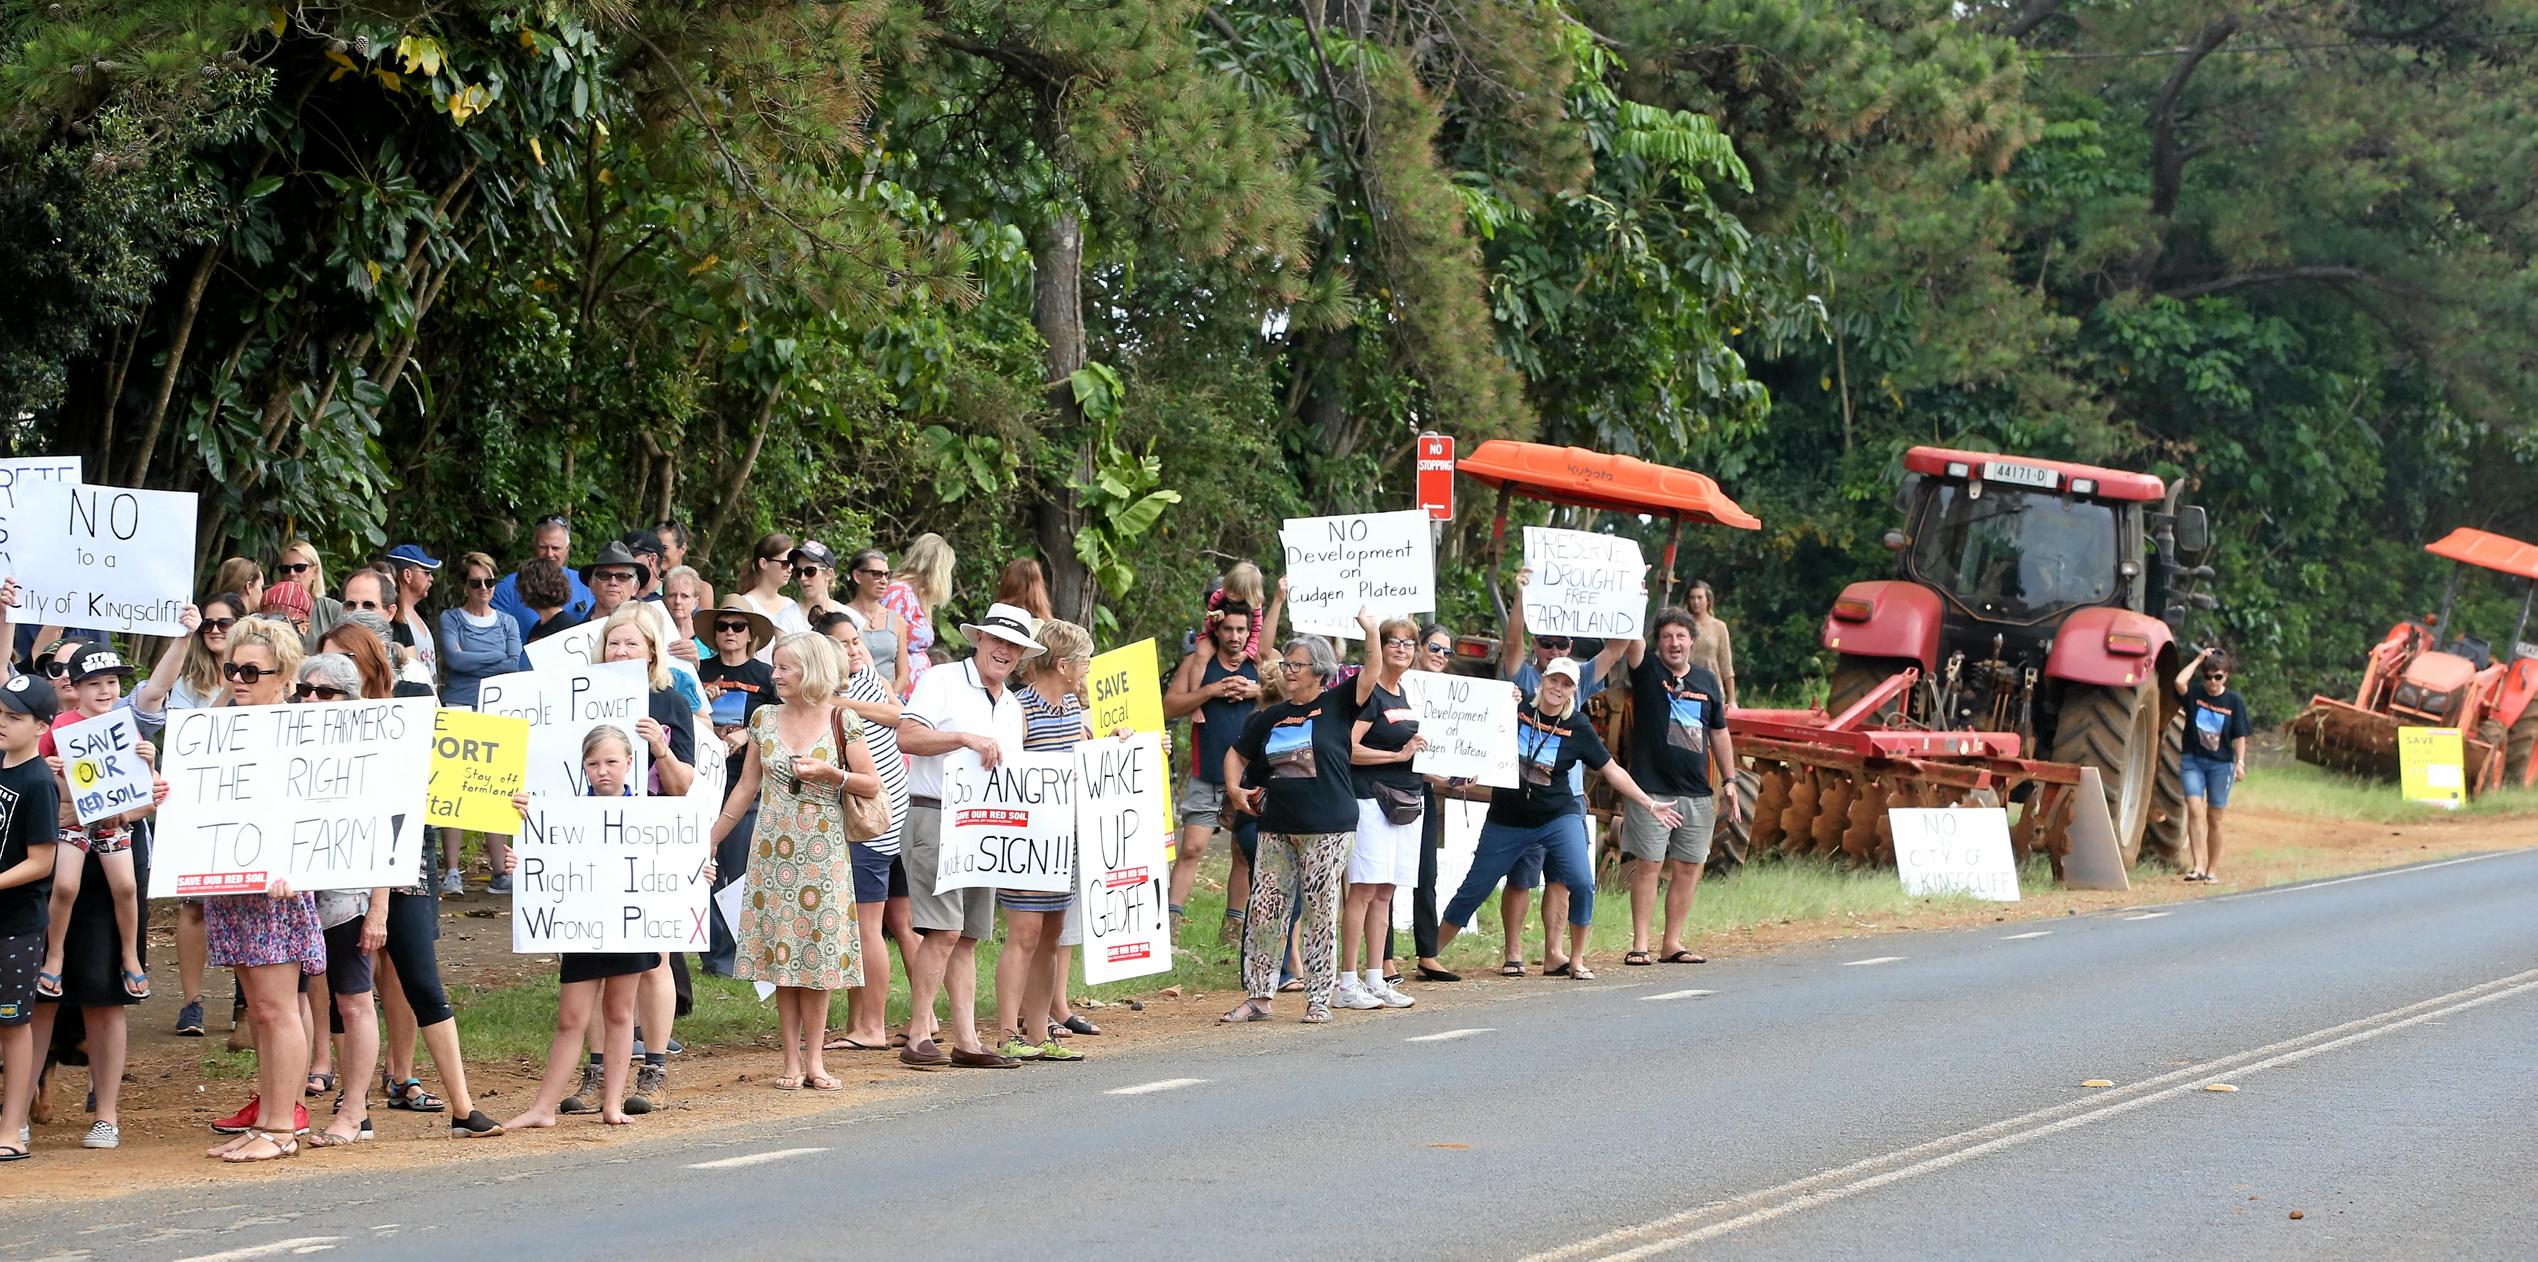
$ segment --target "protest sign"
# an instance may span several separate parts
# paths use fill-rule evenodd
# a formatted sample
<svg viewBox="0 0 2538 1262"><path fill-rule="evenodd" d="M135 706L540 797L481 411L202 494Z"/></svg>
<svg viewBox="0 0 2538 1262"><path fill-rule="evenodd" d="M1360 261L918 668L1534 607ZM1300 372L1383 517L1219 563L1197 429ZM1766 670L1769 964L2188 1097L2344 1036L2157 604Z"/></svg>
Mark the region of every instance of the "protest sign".
<svg viewBox="0 0 2538 1262"><path fill-rule="evenodd" d="M0 573L13 574L17 571L14 554L19 489L40 482L75 484L82 482L82 459L77 456L43 456L0 459Z"/></svg>
<svg viewBox="0 0 2538 1262"><path fill-rule="evenodd" d="M1281 532L1288 586L1286 616L1296 631L1362 639L1356 616L1362 608L1380 617L1420 615L1435 609L1431 524L1424 511L1415 509L1386 513L1285 520Z"/></svg>
<svg viewBox="0 0 2538 1262"><path fill-rule="evenodd" d="M1423 775L1466 778L1485 786L1514 788L1518 785L1516 722L1519 694L1512 683L1432 672L1408 671L1402 675L1404 696L1419 716L1419 734L1427 739L1427 748L1413 758L1413 770Z"/></svg>
<svg viewBox="0 0 2538 1262"><path fill-rule="evenodd" d="M432 825L508 836L519 830L520 818L510 798L522 790L528 763L529 725L526 720L511 716L445 708L436 711L428 794L428 819Z"/></svg>
<svg viewBox="0 0 2538 1262"><path fill-rule="evenodd" d="M947 759L942 834L936 878L937 890L981 887L1057 893L1074 889L1074 839L1080 772L1074 752L1030 752L1008 755L994 769L984 768L974 753L962 751Z"/></svg>
<svg viewBox="0 0 2538 1262"><path fill-rule="evenodd" d="M2004 809L1996 808L1889 809L1898 868L1906 894L1916 897L1955 893L1991 901L2017 902L2021 894Z"/></svg>
<svg viewBox="0 0 2538 1262"><path fill-rule="evenodd" d="M1108 737L1124 726L1138 732L1152 732L1162 736L1166 731L1158 655L1155 643L1151 638L1097 655L1090 665L1085 686L1092 699L1089 728L1097 735ZM1165 777L1163 811L1167 819L1171 817L1171 785ZM1166 862L1172 860L1176 838L1167 841Z"/></svg>
<svg viewBox="0 0 2538 1262"><path fill-rule="evenodd" d="M1527 526L1523 532L1524 564L1532 573L1521 594L1525 629L1530 633L1608 638L1637 638L1642 634L1647 604L1644 564L1636 541L1627 538L1581 531Z"/></svg>
<svg viewBox="0 0 2538 1262"><path fill-rule="evenodd" d="M393 699L181 710L173 713L159 745L163 774L172 792L157 814L150 891L152 897L259 893L280 880L295 890L352 889L413 885L419 881L435 706L430 698Z"/></svg>
<svg viewBox="0 0 2538 1262"><path fill-rule="evenodd" d="M634 761L629 777L637 796L647 792L648 750L635 731L637 721L648 713L648 681L643 663L625 662L554 672L515 672L486 678L480 685L477 712L522 718L529 722L528 767L523 788L532 797L579 797L583 792L582 743L591 729L602 724L619 728L633 751Z"/></svg>
<svg viewBox="0 0 2538 1262"><path fill-rule="evenodd" d="M191 492L154 491L42 480L18 485L8 523L12 574L23 589L16 621L168 636L187 634L178 619L193 594L197 496Z"/></svg>
<svg viewBox="0 0 2538 1262"><path fill-rule="evenodd" d="M1099 984L1168 970L1172 965L1166 879L1165 842L1172 829L1163 790L1168 779L1160 734L1141 731L1131 738L1090 740L1077 748L1082 777L1076 829L1082 843L1078 892L1084 924L1082 955L1086 984Z"/></svg>
<svg viewBox="0 0 2538 1262"><path fill-rule="evenodd" d="M739 921L748 891L748 878L744 875L712 894L712 901L727 931L736 938L739 931ZM753 982L756 995L762 1003L778 989L773 983L761 980Z"/></svg>
<svg viewBox="0 0 2538 1262"><path fill-rule="evenodd" d="M85 825L149 805L154 790L152 771L139 756L140 734L131 708L119 707L101 716L82 720L54 730L54 740L63 762L63 772L79 822Z"/></svg>
<svg viewBox="0 0 2538 1262"><path fill-rule="evenodd" d="M713 858L710 836L716 805L691 797L612 798L580 797L533 799L514 845L519 857L513 892L513 952L690 952L706 950L711 945L707 922L710 887L704 871Z"/></svg>
<svg viewBox="0 0 2538 1262"><path fill-rule="evenodd" d="M590 666L601 659L601 643L604 620L593 620L543 637L526 645L524 651L533 671L568 671Z"/></svg>
<svg viewBox="0 0 2538 1262"><path fill-rule="evenodd" d="M709 719L692 716L690 721L695 754L692 780L687 795L711 801L719 807L724 797L729 769L721 740Z"/></svg>
<svg viewBox="0 0 2538 1262"><path fill-rule="evenodd" d="M2400 760L2401 797L2405 800L2432 803L2448 809L2457 809L2465 803L2464 745L2460 729L2405 726L2397 729Z"/></svg>

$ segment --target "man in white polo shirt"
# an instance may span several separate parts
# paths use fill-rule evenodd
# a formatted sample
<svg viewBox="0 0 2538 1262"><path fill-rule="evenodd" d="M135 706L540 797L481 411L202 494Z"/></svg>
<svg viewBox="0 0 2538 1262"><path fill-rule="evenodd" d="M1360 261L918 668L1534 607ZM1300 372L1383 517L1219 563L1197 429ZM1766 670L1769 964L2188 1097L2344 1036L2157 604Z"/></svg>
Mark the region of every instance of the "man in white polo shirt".
<svg viewBox="0 0 2538 1262"><path fill-rule="evenodd" d="M911 1068L1011 1068L1019 1064L982 1044L976 1026L976 945L995 930L994 889L978 888L936 891L946 767L950 755L966 749L989 768L1022 751L1026 719L1009 683L1022 662L1044 651L1036 641L1037 620L1021 608L999 603L976 623L959 626L975 648L970 659L926 672L909 698L898 733L900 749L909 756L909 807L902 834L913 926L923 936L915 959L909 962L912 1017L902 1062ZM938 991L948 994L953 1046L948 1054L936 1047L932 1004Z"/></svg>

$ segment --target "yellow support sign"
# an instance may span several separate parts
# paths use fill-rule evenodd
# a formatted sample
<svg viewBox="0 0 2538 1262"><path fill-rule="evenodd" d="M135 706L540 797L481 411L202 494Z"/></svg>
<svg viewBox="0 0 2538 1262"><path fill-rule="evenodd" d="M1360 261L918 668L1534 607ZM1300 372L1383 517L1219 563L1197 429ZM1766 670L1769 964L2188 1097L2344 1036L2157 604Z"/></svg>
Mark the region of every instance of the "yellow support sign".
<svg viewBox="0 0 2538 1262"><path fill-rule="evenodd" d="M510 836L519 833L522 819L510 799L525 785L530 725L522 718L446 708L437 710L430 768L427 812L429 825Z"/></svg>

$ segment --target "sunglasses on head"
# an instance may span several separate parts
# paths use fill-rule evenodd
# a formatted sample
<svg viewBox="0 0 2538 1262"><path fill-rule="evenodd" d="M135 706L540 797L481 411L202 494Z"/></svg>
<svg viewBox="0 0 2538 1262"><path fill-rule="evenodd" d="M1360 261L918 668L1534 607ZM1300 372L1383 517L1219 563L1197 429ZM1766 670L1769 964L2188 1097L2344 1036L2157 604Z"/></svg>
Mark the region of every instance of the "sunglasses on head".
<svg viewBox="0 0 2538 1262"><path fill-rule="evenodd" d="M315 699L329 701L349 699L354 695L349 692L329 685L315 684L303 682L296 686L294 695L297 699L304 700Z"/></svg>
<svg viewBox="0 0 2538 1262"><path fill-rule="evenodd" d="M292 562L276 565L277 572L285 574L296 574L305 572L315 568L311 563L303 562Z"/></svg>
<svg viewBox="0 0 2538 1262"><path fill-rule="evenodd" d="M717 621L714 625L714 630L718 633L748 633L751 629L751 625L745 621Z"/></svg>
<svg viewBox="0 0 2538 1262"><path fill-rule="evenodd" d="M222 674L226 679L252 685L269 676L278 675L280 671L253 664L223 663Z"/></svg>

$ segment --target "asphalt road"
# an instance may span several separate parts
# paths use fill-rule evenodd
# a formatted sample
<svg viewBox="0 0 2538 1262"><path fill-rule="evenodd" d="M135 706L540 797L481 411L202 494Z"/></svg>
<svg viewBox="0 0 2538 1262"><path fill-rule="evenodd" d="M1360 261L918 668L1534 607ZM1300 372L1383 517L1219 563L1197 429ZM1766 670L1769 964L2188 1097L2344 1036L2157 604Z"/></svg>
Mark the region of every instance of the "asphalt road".
<svg viewBox="0 0 2538 1262"><path fill-rule="evenodd" d="M2532 1258L2538 1238L2538 852L2522 851L2160 908L1855 941L1702 967L1604 968L1601 982L1489 987L1494 1001L1396 1013L1345 1013L1333 1027L1254 1026L1177 1047L1002 1074L932 1075L914 1101L675 1142L647 1138L536 1158L491 1143L434 1172L297 1179L126 1195L110 1207L0 1204L0 1257L247 1258L345 1251L367 1258L800 1257L1830 1258L2353 1257Z"/></svg>

